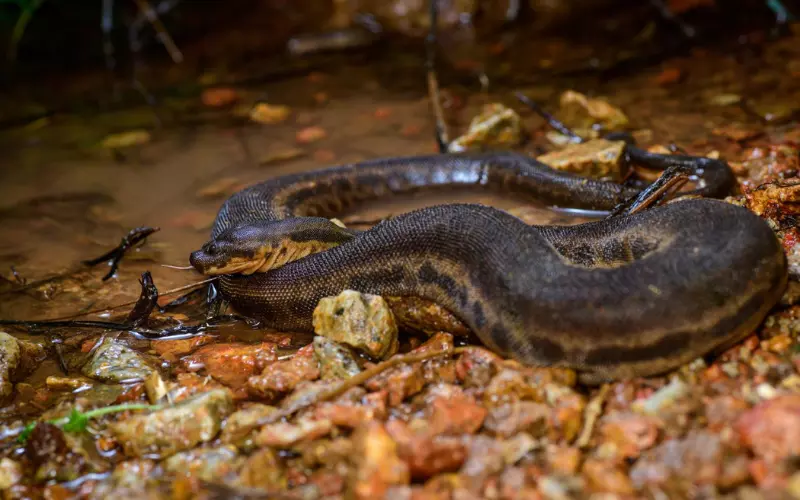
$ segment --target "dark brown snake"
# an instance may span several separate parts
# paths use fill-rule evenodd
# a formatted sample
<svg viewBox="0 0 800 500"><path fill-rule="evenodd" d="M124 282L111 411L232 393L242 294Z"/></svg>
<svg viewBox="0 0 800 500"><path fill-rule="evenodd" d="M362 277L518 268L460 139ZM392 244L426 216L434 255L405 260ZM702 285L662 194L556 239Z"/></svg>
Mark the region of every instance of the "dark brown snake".
<svg viewBox="0 0 800 500"><path fill-rule="evenodd" d="M312 331L312 312L320 299L349 289L385 296L415 296L437 303L458 317L491 349L527 364L576 368L585 383L660 374L704 355L724 349L753 331L780 298L787 280L786 258L776 237L764 221L746 209L719 200L696 198L677 201L636 213L572 226L531 226L502 210L475 204L450 204L425 208L394 217L358 234L342 228L325 219L360 202L419 191L474 186L506 195L513 194L553 206L607 211L639 193L639 189L556 171L531 158L513 153L482 153L385 159L272 179L237 192L224 203L212 228L212 240L190 256L193 267L206 274L220 274L219 291L239 312L262 320L267 326L286 331ZM677 164L699 167L700 182L694 194L712 198L724 197L738 185L726 163L703 158L655 155L630 147L637 160L662 168Z"/></svg>

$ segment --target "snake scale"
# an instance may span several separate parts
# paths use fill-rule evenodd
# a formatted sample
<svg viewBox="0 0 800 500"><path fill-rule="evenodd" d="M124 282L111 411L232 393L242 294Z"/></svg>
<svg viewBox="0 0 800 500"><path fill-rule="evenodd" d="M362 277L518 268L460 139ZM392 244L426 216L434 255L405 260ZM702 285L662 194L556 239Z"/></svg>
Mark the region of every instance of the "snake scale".
<svg viewBox="0 0 800 500"><path fill-rule="evenodd" d="M715 199L726 196L738 185L725 162L685 156L655 155L631 148L637 159L661 168L680 163L699 167L698 197L676 201L637 213L571 226L531 226L500 209L474 204L444 204L404 213L357 234L324 220L361 202L420 191L470 187L517 196L554 206L606 211L639 193L639 189L553 170L528 156L512 153L471 153L384 159L275 178L239 191L224 202L214 224L210 241L189 258L196 270L223 269L225 261L258 259L285 264L265 272L269 266L246 271L250 274L219 272L219 293L241 313L260 319L267 326L286 331L312 331L312 312L320 299L348 289L385 296L416 296L436 303L460 318L490 349L530 365L574 367L585 384L663 373L703 355L724 349L751 333L780 298L787 281L785 253L767 223L746 209ZM291 244L275 245L275 238Z"/></svg>

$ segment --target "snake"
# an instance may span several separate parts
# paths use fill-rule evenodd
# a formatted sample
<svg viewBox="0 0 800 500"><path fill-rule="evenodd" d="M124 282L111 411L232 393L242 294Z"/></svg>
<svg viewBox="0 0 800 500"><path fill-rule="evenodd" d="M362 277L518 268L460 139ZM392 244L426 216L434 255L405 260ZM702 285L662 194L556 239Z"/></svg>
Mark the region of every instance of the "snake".
<svg viewBox="0 0 800 500"><path fill-rule="evenodd" d="M583 209L605 214L641 193L642 187L553 169L528 155L512 152L476 152L384 158L278 177L244 188L224 201L213 224L209 241L190 255L190 264L200 273L216 276L219 295L239 312L281 331L313 332L312 315L320 299L349 290L386 297L414 297L436 304L464 323L488 349L526 365L572 368L585 385L664 374L694 360L724 351L754 331L781 297L787 283L786 255L769 224L746 208L721 200L736 190L739 184L725 161L684 155L658 155L630 146L627 155L649 167L691 166L697 173L695 188L674 200L637 212L571 225L530 225L501 209L482 204L442 203L393 216L362 232L340 226L332 217L365 202L425 191L446 195L450 189L474 188L560 208Z"/></svg>

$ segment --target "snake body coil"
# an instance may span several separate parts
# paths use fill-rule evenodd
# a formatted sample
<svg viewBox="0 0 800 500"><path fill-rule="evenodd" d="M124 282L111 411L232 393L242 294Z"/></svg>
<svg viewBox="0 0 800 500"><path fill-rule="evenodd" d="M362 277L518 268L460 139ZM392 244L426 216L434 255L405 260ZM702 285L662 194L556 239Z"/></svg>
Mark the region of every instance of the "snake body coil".
<svg viewBox="0 0 800 500"><path fill-rule="evenodd" d="M486 206L465 204L441 205L414 211L385 221L343 243L265 273L221 276L220 292L238 311L262 319L268 326L287 331L312 331L312 313L319 299L349 289L386 296L416 296L435 302L455 314L490 348L527 364L576 368L587 383L661 373L713 351L727 347L752 332L778 300L786 284L785 255L768 225L748 210L718 200L690 198L635 214L572 226L530 226L503 211ZM526 196L551 205L607 211L639 190L559 172L522 155L489 153L389 159L278 178L246 189L230 197L220 210L212 232L212 241L235 226L307 216L330 216L360 201L420 190L463 185ZM736 183L725 163L707 160L698 194L715 197L724 196ZM660 157L655 163L686 162L690 157Z"/></svg>

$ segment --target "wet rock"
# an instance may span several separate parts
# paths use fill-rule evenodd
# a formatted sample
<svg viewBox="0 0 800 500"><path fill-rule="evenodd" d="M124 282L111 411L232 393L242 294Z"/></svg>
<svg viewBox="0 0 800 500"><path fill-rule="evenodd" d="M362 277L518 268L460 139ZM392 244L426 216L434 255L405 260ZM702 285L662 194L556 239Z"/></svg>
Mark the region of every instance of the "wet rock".
<svg viewBox="0 0 800 500"><path fill-rule="evenodd" d="M465 387L483 387L487 385L492 378L497 373L498 367L502 362L502 358L491 352L483 348L477 347L468 347L465 351L458 359L456 363L456 374L458 379L463 383Z"/></svg>
<svg viewBox="0 0 800 500"><path fill-rule="evenodd" d="M260 372L269 364L277 359L275 343L263 342L258 344L228 343L214 344L202 347L189 356L184 357L181 361L181 366L188 371L198 371L202 370L216 380L235 389L244 386L250 377Z"/></svg>
<svg viewBox="0 0 800 500"><path fill-rule="evenodd" d="M111 383L118 383L146 379L154 370L153 366L145 359L144 355L129 347L123 343L110 337L106 337L95 349L91 358L81 369L82 374L93 379Z"/></svg>
<svg viewBox="0 0 800 500"><path fill-rule="evenodd" d="M626 412L624 413L615 413L604 419L599 431L601 442L601 447L607 455L631 458L638 457L641 452L653 446L658 438L662 423L655 417Z"/></svg>
<svg viewBox="0 0 800 500"><path fill-rule="evenodd" d="M368 389L375 391L383 389L387 390L388 400L388 406L394 407L402 403L404 399L418 393L424 388L426 382L423 371L411 365L406 364L387 371L373 378L365 384Z"/></svg>
<svg viewBox="0 0 800 500"><path fill-rule="evenodd" d="M5 332L0 332L0 400L7 399L12 395L14 388L12 380L12 376L15 372L20 362L21 356L21 351L16 339Z"/></svg>
<svg viewBox="0 0 800 500"><path fill-rule="evenodd" d="M270 446L282 448L289 448L300 442L313 440L327 435L333 428L333 424L328 420L313 420L306 418L299 418L296 423L280 422L264 426L255 438L255 443L260 446Z"/></svg>
<svg viewBox="0 0 800 500"><path fill-rule="evenodd" d="M470 440L467 460L461 468L459 472L463 479L465 488L473 493L479 493L483 488L485 481L491 476L500 472L503 468L505 464L504 457L504 448L501 442L482 435L476 435Z"/></svg>
<svg viewBox="0 0 800 500"><path fill-rule="evenodd" d="M357 359L348 348L338 343L321 336L316 336L313 342L314 355L320 367L320 371L322 379L346 379L360 372Z"/></svg>
<svg viewBox="0 0 800 500"><path fill-rule="evenodd" d="M576 448L552 445L547 448L546 459L551 471L556 474L565 476L574 475L577 471L581 461L581 452Z"/></svg>
<svg viewBox="0 0 800 500"><path fill-rule="evenodd" d="M288 106L278 105L272 105L262 102L254 105L249 114L250 120L257 123L268 124L275 124L285 121L291 115L291 110Z"/></svg>
<svg viewBox="0 0 800 500"><path fill-rule="evenodd" d="M76 378L52 376L48 376L45 381L48 389L55 391L73 391L92 387L92 383L82 378Z"/></svg>
<svg viewBox="0 0 800 500"><path fill-rule="evenodd" d="M800 106L797 105L796 99L782 101L771 99L761 99L757 101L748 103L748 107L765 121L771 124L783 124L795 118L800 112Z"/></svg>
<svg viewBox="0 0 800 500"><path fill-rule="evenodd" d="M778 397L762 402L740 416L735 425L736 430L740 433L743 442L752 449L754 453L768 464L774 465L790 456L800 455L800 394L791 394Z"/></svg>
<svg viewBox="0 0 800 500"><path fill-rule="evenodd" d="M763 134L763 131L753 127L749 127L741 124L734 123L715 128L711 131L715 135L720 136L736 142L743 142L758 137Z"/></svg>
<svg viewBox="0 0 800 500"><path fill-rule="evenodd" d="M168 472L179 474L189 474L205 481L229 481L238 471L244 462L244 457L239 456L238 450L233 446L225 446L205 449L201 448L183 452L176 453L162 462L164 469Z"/></svg>
<svg viewBox="0 0 800 500"><path fill-rule="evenodd" d="M304 407L309 404L314 404L321 394L339 384L340 380L328 379L327 380L301 381L296 387L293 392L289 393L281 402L280 405L283 409Z"/></svg>
<svg viewBox="0 0 800 500"><path fill-rule="evenodd" d="M523 131L520 117L515 111L501 104L495 103L484 106L482 112L472 120L466 133L449 143L448 152L461 152L472 149L510 149L520 144L523 139Z"/></svg>
<svg viewBox="0 0 800 500"><path fill-rule="evenodd" d="M337 426L349 428L356 428L362 425L366 422L385 416L385 409L382 411L368 406L352 404L336 403L324 403L317 406L313 416L317 419L325 419L330 421Z"/></svg>
<svg viewBox="0 0 800 500"><path fill-rule="evenodd" d="M236 443L244 439L254 430L259 426L255 422L277 410L275 407L258 403L253 403L234 412L226 419L224 427L220 436L220 440L224 443Z"/></svg>
<svg viewBox="0 0 800 500"><path fill-rule="evenodd" d="M214 342L214 337L210 335L201 335L185 339L155 340L151 342L151 348L161 357L168 361L176 361L179 357L190 353L199 347Z"/></svg>
<svg viewBox="0 0 800 500"><path fill-rule="evenodd" d="M630 477L636 489L649 485L659 485L678 479L689 484L713 484L729 486L733 483L746 481L747 477L741 478L741 460L724 446L719 436L703 431L691 431L684 439L671 439L644 453L631 470Z"/></svg>
<svg viewBox="0 0 800 500"><path fill-rule="evenodd" d="M0 459L0 490L5 490L12 487L14 485L20 483L23 477L23 471L20 463L11 459L3 457L5 458Z"/></svg>
<svg viewBox="0 0 800 500"><path fill-rule="evenodd" d="M292 449L302 455L302 461L303 465L310 468L322 465L332 466L341 462L345 462L351 459L353 452L353 444L351 439L347 438L342 438L328 439L324 438L318 440L299 444Z"/></svg>
<svg viewBox="0 0 800 500"><path fill-rule="evenodd" d="M800 179L791 179L786 181L764 184L746 193L746 207L761 217L772 219L779 221L786 215L795 215L800 213L800 206L796 204L800 201Z"/></svg>
<svg viewBox="0 0 800 500"><path fill-rule="evenodd" d="M462 439L446 436L439 436L425 428L415 431L407 423L397 420L391 420L386 425L386 430L396 443L398 454L407 464L412 478L418 479L428 478L440 473L453 472L459 469L465 461L467 454L467 448Z"/></svg>
<svg viewBox="0 0 800 500"><path fill-rule="evenodd" d="M554 383L549 383L544 385L546 400L549 406L553 407L552 416L552 427L551 438L562 437L569 442L573 441L577 437L581 430L583 423L583 416L587 402L585 397L568 387Z"/></svg>
<svg viewBox="0 0 800 500"><path fill-rule="evenodd" d="M447 332L453 335L466 336L470 334L470 329L448 311L435 303L416 297L386 297L385 300L390 307L398 324L403 328L422 332L430 335L440 332Z"/></svg>
<svg viewBox="0 0 800 500"><path fill-rule="evenodd" d="M398 348L398 328L393 314L384 299L379 296L364 294L350 290L346 290L337 296L324 298L320 300L313 314L313 322L315 333L331 340L349 345L379 359L383 359L396 353Z"/></svg>
<svg viewBox="0 0 800 500"><path fill-rule="evenodd" d="M744 183L745 188L756 186L766 182L776 182L797 176L800 169L800 153L797 148L787 144L769 144L771 145L749 148L742 153L743 160L739 162L730 162L731 168L741 172L748 177Z"/></svg>
<svg viewBox="0 0 800 500"><path fill-rule="evenodd" d="M587 487L594 491L598 491L614 493L622 495L632 495L634 492L634 488L627 474L620 468L619 464L611 461L605 461L590 458L584 464L582 469L583 475L587 483Z"/></svg>
<svg viewBox="0 0 800 500"><path fill-rule="evenodd" d="M490 381L484 392L484 403L488 406L499 406L509 402L525 399L540 401L544 400L544 395L542 387L538 387L529 383L524 373L518 370L509 368L503 368Z"/></svg>
<svg viewBox="0 0 800 500"><path fill-rule="evenodd" d="M563 121L580 135L586 136L583 132L592 130L595 125L600 125L604 129L608 131L620 130L627 126L629 122L626 114L603 99L591 98L572 90L563 92L560 98L560 115Z"/></svg>
<svg viewBox="0 0 800 500"><path fill-rule="evenodd" d="M645 399L636 401L632 406L635 411L649 415L657 415L669 407L675 404L675 402L687 396L690 391L690 387L678 377L673 377L668 384L664 386Z"/></svg>
<svg viewBox="0 0 800 500"><path fill-rule="evenodd" d="M290 359L273 363L265 367L261 374L249 378L247 383L249 391L255 395L269 399L273 399L292 390L302 381L316 380L320 376L319 366L314 356L313 345L308 345L297 351L294 356Z"/></svg>
<svg viewBox="0 0 800 500"><path fill-rule="evenodd" d="M353 437L353 467L348 481L347 492L349 498L358 499L365 499L382 498L391 486L408 484L410 479L409 469L405 462L398 457L396 444L382 424L378 422L370 422L357 430Z"/></svg>
<svg viewBox="0 0 800 500"><path fill-rule="evenodd" d="M68 481L73 480L88 471L88 461L83 450L76 446L74 441L69 441L62 430L55 425L45 422L39 422L33 429L25 444L25 458L35 467L35 471L31 478L34 483L43 483L47 481Z"/></svg>
<svg viewBox="0 0 800 500"><path fill-rule="evenodd" d="M540 440L535 439L528 433L523 432L515 435L503 443L504 450L503 455L504 461L506 465L513 465L517 463L531 451L541 448L541 444Z"/></svg>
<svg viewBox="0 0 800 500"><path fill-rule="evenodd" d="M145 144L151 141L151 135L149 131L141 129L139 129L106 136L100 143L100 147L107 149L122 149Z"/></svg>
<svg viewBox="0 0 800 500"><path fill-rule="evenodd" d="M449 434L454 435L475 433L482 426L488 411L476 402L473 396L464 394L457 386L448 386L456 389L450 393L438 394L434 390L428 399L428 404L426 410L429 415L429 421L428 432L432 434ZM443 392L441 388L438 390Z"/></svg>
<svg viewBox="0 0 800 500"><path fill-rule="evenodd" d="M116 438L122 445L126 453L131 456L139 456L151 453L167 456L193 447L200 443L213 439L219 432L223 419L233 411L233 399L229 390L217 389L198 395L174 405L146 415L135 415L111 425L110 429Z"/></svg>
<svg viewBox="0 0 800 500"><path fill-rule="evenodd" d="M296 133L296 141L300 144L309 144L323 139L327 137L327 131L321 127L317 126L310 126L312 127L307 127L300 130Z"/></svg>
<svg viewBox="0 0 800 500"><path fill-rule="evenodd" d="M0 402L12 395L14 387L13 383L24 378L31 373L46 356L46 352L41 345L31 342L17 339L8 333L0 331Z"/></svg>
<svg viewBox="0 0 800 500"><path fill-rule="evenodd" d="M406 398L414 395L420 392L437 369L442 367L443 359L433 358L420 363L404 364L388 370L369 380L365 385L370 391L377 391L386 390L389 406L397 406ZM410 353L421 354L440 351L452 348L452 335L441 333L432 337Z"/></svg>
<svg viewBox="0 0 800 500"><path fill-rule="evenodd" d="M603 139L594 139L583 143L571 144L560 150L536 157L538 160L557 170L570 172L589 177L609 179L619 181L624 177L624 152L626 144L622 141L610 141Z"/></svg>
<svg viewBox="0 0 800 500"><path fill-rule="evenodd" d="M248 488L254 488L269 491L281 491L285 489L288 483L286 475L286 471L283 462L275 451L269 448L263 448L250 455L243 464L240 470L237 483Z"/></svg>
<svg viewBox="0 0 800 500"><path fill-rule="evenodd" d="M236 102L240 98L238 93L234 88L219 87L217 88L211 88L204 90L201 96L201 101L205 106L212 107L223 107L228 106Z"/></svg>
<svg viewBox="0 0 800 500"><path fill-rule="evenodd" d="M543 436L549 428L549 423L551 411L549 407L543 404L529 401L515 401L503 405L491 408L484 424L485 428L494 435L504 438L509 437L520 432L527 432L534 436Z"/></svg>

